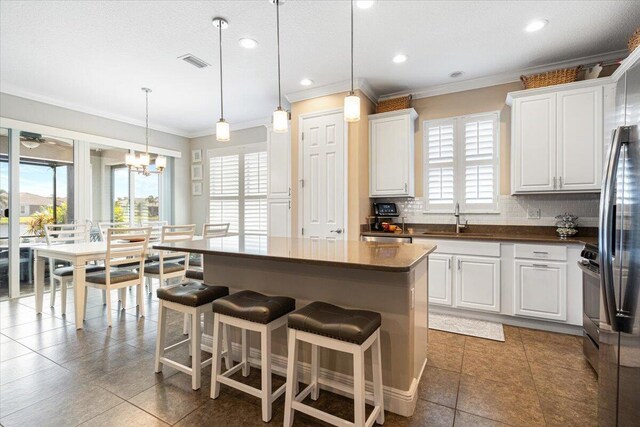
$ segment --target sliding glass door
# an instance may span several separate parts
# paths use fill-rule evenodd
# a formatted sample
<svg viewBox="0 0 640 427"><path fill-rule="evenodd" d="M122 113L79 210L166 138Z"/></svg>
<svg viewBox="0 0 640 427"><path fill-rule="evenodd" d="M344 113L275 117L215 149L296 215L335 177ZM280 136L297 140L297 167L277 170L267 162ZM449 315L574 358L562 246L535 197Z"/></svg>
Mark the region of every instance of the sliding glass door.
<svg viewBox="0 0 640 427"><path fill-rule="evenodd" d="M9 135L8 129L0 128L0 300L9 296L9 235L10 234L8 213L9 213Z"/></svg>

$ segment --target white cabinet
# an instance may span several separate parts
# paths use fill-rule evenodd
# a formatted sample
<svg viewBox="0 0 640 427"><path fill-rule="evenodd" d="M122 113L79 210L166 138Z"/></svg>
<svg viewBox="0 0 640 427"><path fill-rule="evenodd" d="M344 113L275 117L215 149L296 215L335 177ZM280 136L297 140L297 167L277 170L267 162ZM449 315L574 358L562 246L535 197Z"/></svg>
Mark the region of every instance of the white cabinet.
<svg viewBox="0 0 640 427"><path fill-rule="evenodd" d="M369 136L370 144L369 148L370 172L370 197L414 197L415 193L414 184L414 137L415 121L418 115L415 110L410 108L391 112L369 115Z"/></svg>
<svg viewBox="0 0 640 427"><path fill-rule="evenodd" d="M430 304L435 304L452 306L452 266L453 258L451 255L431 254L429 257L428 288Z"/></svg>
<svg viewBox="0 0 640 427"><path fill-rule="evenodd" d="M456 268L456 306L470 309L494 312L500 312L500 260L491 258L464 256L455 256Z"/></svg>
<svg viewBox="0 0 640 427"><path fill-rule="evenodd" d="M515 289L514 296L515 300L514 309L516 315L561 321L567 321L567 305L566 301L567 287L567 264L563 262L546 262L522 260L515 260Z"/></svg>
<svg viewBox="0 0 640 427"><path fill-rule="evenodd" d="M291 203L290 199L267 199L267 206L268 228L268 235L272 237L290 237L291 229Z"/></svg>
<svg viewBox="0 0 640 427"><path fill-rule="evenodd" d="M267 131L267 198L291 198L291 141L289 132L283 133L276 133L269 127Z"/></svg>
<svg viewBox="0 0 640 427"><path fill-rule="evenodd" d="M512 103L512 193L583 192L600 192L603 161L603 143L605 108L609 109L610 103L604 98L610 96L608 86L588 81L554 87L550 87L510 93L506 101Z"/></svg>
<svg viewBox="0 0 640 427"><path fill-rule="evenodd" d="M291 237L291 147L290 132L280 133L273 132L272 127L267 127L267 203L268 235L279 237Z"/></svg>

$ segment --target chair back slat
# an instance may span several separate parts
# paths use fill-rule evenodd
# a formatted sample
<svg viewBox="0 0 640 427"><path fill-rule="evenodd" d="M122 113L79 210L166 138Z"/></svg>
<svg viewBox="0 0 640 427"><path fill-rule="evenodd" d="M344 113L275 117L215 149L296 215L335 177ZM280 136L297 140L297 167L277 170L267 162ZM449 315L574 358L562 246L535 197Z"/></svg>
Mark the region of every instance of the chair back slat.
<svg viewBox="0 0 640 427"><path fill-rule="evenodd" d="M89 241L89 226L86 224L45 224L45 233L47 244L80 243Z"/></svg>
<svg viewBox="0 0 640 427"><path fill-rule="evenodd" d="M125 264L140 263L141 277L143 273L145 257L149 241L150 232L150 228L141 228L111 228L107 229L107 253L105 261L105 265L108 272L110 267Z"/></svg>
<svg viewBox="0 0 640 427"><path fill-rule="evenodd" d="M203 230L202 235L204 238L213 237L219 237L228 235L228 231L231 223L211 223L209 224L203 224Z"/></svg>
<svg viewBox="0 0 640 427"><path fill-rule="evenodd" d="M190 224L188 225L167 225L162 227L161 240L162 243L173 243L192 240L195 233L195 224ZM175 258L175 256L185 256L185 262L187 262L189 252L169 250L159 250L160 262L162 262L164 257L171 254L171 258Z"/></svg>
<svg viewBox="0 0 640 427"><path fill-rule="evenodd" d="M151 239L160 239L162 233L162 229L163 227L168 225L168 221L164 220L160 221L147 221L141 222L141 227L150 227L151 229Z"/></svg>
<svg viewBox="0 0 640 427"><path fill-rule="evenodd" d="M102 237L102 241L107 241L107 235L108 229L112 228L121 229L128 228L130 227L129 223L125 222L99 222L98 225L99 230Z"/></svg>

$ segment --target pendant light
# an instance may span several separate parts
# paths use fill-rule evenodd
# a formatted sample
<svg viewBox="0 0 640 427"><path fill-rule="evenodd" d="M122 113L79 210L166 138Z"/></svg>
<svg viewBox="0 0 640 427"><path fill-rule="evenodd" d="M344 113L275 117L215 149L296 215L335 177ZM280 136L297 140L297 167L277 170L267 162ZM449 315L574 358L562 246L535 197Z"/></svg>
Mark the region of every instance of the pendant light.
<svg viewBox="0 0 640 427"><path fill-rule="evenodd" d="M271 0L276 6L277 30L277 53L278 75L278 106L273 113L273 132L284 133L288 131L288 112L282 109L281 82L280 50L279 14L279 8L282 0Z"/></svg>
<svg viewBox="0 0 640 427"><path fill-rule="evenodd" d="M160 155L156 157L155 162L156 170L152 171L147 167L150 165L149 144L149 93L153 91L148 88L144 87L141 89L145 94L146 107L145 120L145 152L136 157L135 150L125 155L125 163L131 171L135 171L143 175L148 176L153 173L161 174L166 167L166 157Z"/></svg>
<svg viewBox="0 0 640 427"><path fill-rule="evenodd" d="M222 30L228 28L228 22L223 18L217 17L213 19L213 25L219 29L219 42L220 84L220 118L216 125L216 140L222 142L226 142L230 140L230 130L228 122L226 122L224 118L223 101L223 70L222 47Z"/></svg>
<svg viewBox="0 0 640 427"><path fill-rule="evenodd" d="M344 120L348 122L356 122L360 120L360 98L354 94L354 74L353 70L354 64L354 7L353 0L351 0L351 89L349 93L345 98L344 103Z"/></svg>

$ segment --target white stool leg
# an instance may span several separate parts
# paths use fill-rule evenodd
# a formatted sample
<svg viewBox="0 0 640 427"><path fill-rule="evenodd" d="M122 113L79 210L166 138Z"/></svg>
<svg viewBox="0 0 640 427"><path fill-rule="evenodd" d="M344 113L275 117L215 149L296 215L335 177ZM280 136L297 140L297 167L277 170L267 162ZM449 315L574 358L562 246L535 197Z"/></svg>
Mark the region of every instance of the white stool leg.
<svg viewBox="0 0 640 427"><path fill-rule="evenodd" d="M190 323L190 316L186 314L184 315L183 326L183 335L188 335L191 328Z"/></svg>
<svg viewBox="0 0 640 427"><path fill-rule="evenodd" d="M61 290L60 294L61 298L61 313L64 317L66 314L67 292L67 288L69 283L70 282L63 279L62 281L61 279Z"/></svg>
<svg viewBox="0 0 640 427"><path fill-rule="evenodd" d="M297 361L298 353L297 349L296 330L292 329L288 329L288 353L286 386L285 403L284 423L283 424L284 427L291 427L294 419L294 411L292 408L292 404L294 397L294 390L297 390Z"/></svg>
<svg viewBox="0 0 640 427"><path fill-rule="evenodd" d="M365 378L364 353L362 348L358 348L353 354L354 372L354 423L355 427L365 427L365 387L364 376Z"/></svg>
<svg viewBox="0 0 640 427"><path fill-rule="evenodd" d="M311 359L311 383L313 386L311 393L311 399L315 401L319 396L319 387L318 383L319 373L319 349L317 345L312 344Z"/></svg>
<svg viewBox="0 0 640 427"><path fill-rule="evenodd" d="M104 306L106 303L106 291L104 290L100 291L102 292L102 302ZM85 296L86 298L86 294L85 292ZM85 302L86 304L86 301Z"/></svg>
<svg viewBox="0 0 640 427"><path fill-rule="evenodd" d="M243 366L242 370L242 374L244 377L248 377L250 373L249 354L249 347L248 330L242 328L241 337L241 342L242 362Z"/></svg>
<svg viewBox="0 0 640 427"><path fill-rule="evenodd" d="M121 303L121 307L124 311L126 308L127 294L126 289L127 288L122 288L118 289L119 298Z"/></svg>
<svg viewBox="0 0 640 427"><path fill-rule="evenodd" d="M218 377L220 370L222 360L221 355L221 338L222 340L220 316L218 313L214 313L213 332L212 359L211 392L210 391L210 398L215 399L219 396L220 384L218 381Z"/></svg>
<svg viewBox="0 0 640 427"><path fill-rule="evenodd" d="M272 387L271 364L271 331L269 327L266 327L261 333L261 373L262 379L261 383L262 393L262 418L264 422L269 422L272 417Z"/></svg>
<svg viewBox="0 0 640 427"><path fill-rule="evenodd" d="M230 329L230 326L225 324L223 328L223 336L225 351L226 351L225 364L227 371L233 367L232 348Z"/></svg>
<svg viewBox="0 0 640 427"><path fill-rule="evenodd" d="M145 315L145 310L143 294L143 281L140 281L136 287L136 298L140 317L144 317Z"/></svg>
<svg viewBox="0 0 640 427"><path fill-rule="evenodd" d="M160 358L164 356L165 348L166 322L166 307L165 309L162 299L159 303L158 314L158 326L156 342L155 372L158 373L162 371L163 364L160 362Z"/></svg>
<svg viewBox="0 0 640 427"><path fill-rule="evenodd" d="M53 273L55 265L54 264L53 259L49 258L49 265L50 297L50 307L54 307L56 294L56 286L55 282L56 282L53 277Z"/></svg>
<svg viewBox="0 0 640 427"><path fill-rule="evenodd" d="M384 424L384 403L383 390L382 377L381 354L380 330L376 331L376 338L372 346L372 365L373 377L374 399L374 406L380 406L380 413L376 419L376 422L381 425Z"/></svg>
<svg viewBox="0 0 640 427"><path fill-rule="evenodd" d="M106 289L108 294L107 303L107 310L108 326L112 328L112 321L111 302L111 291L110 286L107 286ZM85 296L86 294L86 289L85 291Z"/></svg>
<svg viewBox="0 0 640 427"><path fill-rule="evenodd" d="M192 363L192 390L199 390L201 383L201 330L200 315L195 307L192 317L191 328L192 326L191 335Z"/></svg>

